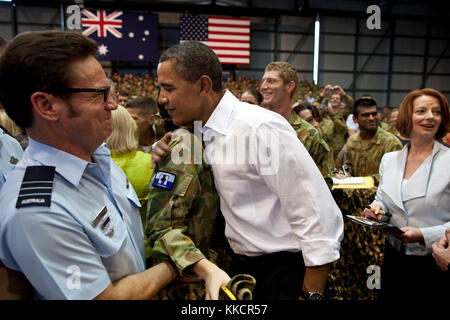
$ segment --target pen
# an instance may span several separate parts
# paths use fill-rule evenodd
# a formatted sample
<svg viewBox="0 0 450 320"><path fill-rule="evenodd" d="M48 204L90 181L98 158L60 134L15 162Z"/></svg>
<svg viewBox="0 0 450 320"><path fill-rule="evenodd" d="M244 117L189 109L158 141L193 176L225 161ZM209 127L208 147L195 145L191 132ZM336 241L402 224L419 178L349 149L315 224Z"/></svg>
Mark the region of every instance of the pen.
<svg viewBox="0 0 450 320"><path fill-rule="evenodd" d="M390 217L392 217L392 214L389 213L384 211L385 210L380 209L378 213L379 214L384 215ZM369 205L365 205L364 208L374 211L375 211L375 209L370 207Z"/></svg>

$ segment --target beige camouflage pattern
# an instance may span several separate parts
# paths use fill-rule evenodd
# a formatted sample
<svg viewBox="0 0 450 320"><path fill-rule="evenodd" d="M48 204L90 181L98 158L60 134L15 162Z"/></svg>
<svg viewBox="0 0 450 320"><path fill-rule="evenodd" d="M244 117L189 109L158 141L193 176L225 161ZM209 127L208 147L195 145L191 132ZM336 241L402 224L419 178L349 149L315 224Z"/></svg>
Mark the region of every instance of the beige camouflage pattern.
<svg viewBox="0 0 450 320"><path fill-rule="evenodd" d="M155 131L156 141L161 139L164 135L166 132L164 125L164 119L158 114L156 114L155 117L154 123L155 127Z"/></svg>
<svg viewBox="0 0 450 320"><path fill-rule="evenodd" d="M350 137L347 142L347 148L346 159L343 165L347 165L352 176L372 176L377 186L379 182L379 165L384 154L390 152L402 149L402 144L395 136L381 128L379 126L375 135L364 148L359 132Z"/></svg>
<svg viewBox="0 0 450 320"><path fill-rule="evenodd" d="M386 232L380 229L375 229L363 226L352 222L344 217L344 237L341 242L340 259L332 263L328 277L328 284L327 288L330 298L336 300L378 300L378 290L370 290L367 286L367 280L370 274L367 274L367 268L372 265L381 266L384 258L384 250L386 239ZM332 190L332 194L343 215L363 216L362 212L364 206L373 202L377 188L371 188L367 189L336 189Z"/></svg>
<svg viewBox="0 0 450 320"><path fill-rule="evenodd" d="M331 149L331 143L333 139L334 135L334 122L326 115L325 114L322 118L321 122L319 124L319 130L322 136L325 141L329 146Z"/></svg>
<svg viewBox="0 0 450 320"><path fill-rule="evenodd" d="M170 149L181 154L190 148L190 163L183 163L177 164L172 159L172 152L169 152L155 170L150 185L150 192L148 201L147 212L146 234L152 249L151 256L154 265L170 259L176 266L181 276L191 276L195 275L189 267L205 257L214 263L219 255L211 248L216 226L216 218L219 206L219 199L216 191L210 166L202 160L202 164L194 164L194 147L203 152L201 141L191 133L183 129L174 131L177 136L170 143ZM159 295L160 299L201 299L204 294L204 284L200 282L192 283L180 283L174 282L161 291ZM173 190L167 190L152 186L153 180L158 171L168 172L176 175ZM180 131L185 133L180 135Z"/></svg>
<svg viewBox="0 0 450 320"><path fill-rule="evenodd" d="M318 131L310 124L304 120L294 112L292 111L288 121L296 132L299 139L305 147L318 167L323 176L328 175L334 167L334 162L332 158L332 154L329 147Z"/></svg>

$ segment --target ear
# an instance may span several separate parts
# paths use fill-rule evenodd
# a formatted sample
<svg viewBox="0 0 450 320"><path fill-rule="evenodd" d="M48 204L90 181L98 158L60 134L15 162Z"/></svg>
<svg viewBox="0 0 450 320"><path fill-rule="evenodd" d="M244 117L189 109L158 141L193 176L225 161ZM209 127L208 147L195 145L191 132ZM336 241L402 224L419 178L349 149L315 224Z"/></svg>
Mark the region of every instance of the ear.
<svg viewBox="0 0 450 320"><path fill-rule="evenodd" d="M55 108L55 97L50 94L42 92L34 92L31 96L31 102L35 113L41 117L50 121L55 121L59 119L59 113L57 108Z"/></svg>
<svg viewBox="0 0 450 320"><path fill-rule="evenodd" d="M288 86L288 92L291 93L292 93L295 87L295 82L293 81L289 81Z"/></svg>
<svg viewBox="0 0 450 320"><path fill-rule="evenodd" d="M155 116L154 114L150 114L147 119L148 119L149 124L152 125L153 125L153 124L155 120Z"/></svg>
<svg viewBox="0 0 450 320"><path fill-rule="evenodd" d="M210 93L212 90L212 81L210 77L205 75L204 75L200 77L200 95L204 95Z"/></svg>

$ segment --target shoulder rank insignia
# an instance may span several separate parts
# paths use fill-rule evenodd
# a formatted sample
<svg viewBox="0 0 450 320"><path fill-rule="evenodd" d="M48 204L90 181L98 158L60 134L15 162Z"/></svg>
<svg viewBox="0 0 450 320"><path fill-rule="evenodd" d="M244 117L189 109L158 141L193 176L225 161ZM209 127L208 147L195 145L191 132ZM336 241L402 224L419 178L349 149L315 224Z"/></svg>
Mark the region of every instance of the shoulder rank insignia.
<svg viewBox="0 0 450 320"><path fill-rule="evenodd" d="M51 166L30 166L26 168L16 205L16 208L35 206L43 206L50 207L54 176L55 171L55 167Z"/></svg>
<svg viewBox="0 0 450 320"><path fill-rule="evenodd" d="M153 181L152 186L160 188L166 190L172 190L174 186L176 175L171 173L160 171L158 171Z"/></svg>

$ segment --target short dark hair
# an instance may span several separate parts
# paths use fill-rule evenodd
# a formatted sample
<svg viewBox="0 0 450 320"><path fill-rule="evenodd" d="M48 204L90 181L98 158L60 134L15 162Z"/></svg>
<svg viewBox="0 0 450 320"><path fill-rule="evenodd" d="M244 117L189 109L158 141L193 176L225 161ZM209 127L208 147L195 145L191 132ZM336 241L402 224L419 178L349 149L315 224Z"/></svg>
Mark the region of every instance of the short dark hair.
<svg viewBox="0 0 450 320"><path fill-rule="evenodd" d="M304 110L311 110L312 115L315 119L319 121L321 120L320 113L316 106L313 105L309 103L301 103L295 107L294 108L293 110L299 115L300 115L300 112Z"/></svg>
<svg viewBox="0 0 450 320"><path fill-rule="evenodd" d="M263 96L261 92L259 90L252 88L245 90L243 93L247 92L253 96L257 99L259 105L261 104L263 100Z"/></svg>
<svg viewBox="0 0 450 320"><path fill-rule="evenodd" d="M362 98L357 100L356 100L353 105L353 109L352 112L355 117L357 117L359 113L358 107L373 107L373 106L377 107L376 101L372 99Z"/></svg>
<svg viewBox="0 0 450 320"><path fill-rule="evenodd" d="M142 115L147 116L151 114L157 114L158 110L157 104L156 103L153 99L149 97L142 96L134 99L127 103L126 109L139 109Z"/></svg>
<svg viewBox="0 0 450 320"><path fill-rule="evenodd" d="M166 50L161 56L159 62L161 63L165 61L174 61L174 70L178 76L179 76L190 82L194 82L204 75L210 77L212 81L212 87L213 91L218 92L222 91L222 67L216 53L206 45L200 42L192 41L186 41L173 46Z"/></svg>
<svg viewBox="0 0 450 320"><path fill-rule="evenodd" d="M30 98L34 92L41 91L56 94L73 83L75 70L72 69L72 64L97 54L97 46L96 42L76 32L50 31L40 31L20 34L13 39L6 48L0 60L0 100L10 118L18 125L23 128L29 128L32 123L32 106Z"/></svg>
<svg viewBox="0 0 450 320"><path fill-rule="evenodd" d="M127 96L127 97L129 96L129 92L123 89L119 89L118 92L119 95L123 96Z"/></svg>

